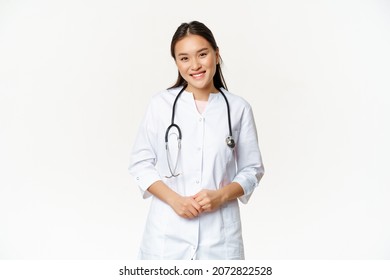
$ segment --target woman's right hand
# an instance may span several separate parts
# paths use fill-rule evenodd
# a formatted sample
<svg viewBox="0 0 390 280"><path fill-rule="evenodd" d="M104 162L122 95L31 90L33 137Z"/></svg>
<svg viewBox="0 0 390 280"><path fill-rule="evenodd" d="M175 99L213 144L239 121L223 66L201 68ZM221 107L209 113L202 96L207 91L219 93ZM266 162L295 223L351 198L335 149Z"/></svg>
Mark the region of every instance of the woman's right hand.
<svg viewBox="0 0 390 280"><path fill-rule="evenodd" d="M194 218L198 216L203 212L202 208L199 203L195 201L196 200L191 197L185 197L178 195L176 198L171 201L170 205L177 215L184 218L190 219Z"/></svg>
<svg viewBox="0 0 390 280"><path fill-rule="evenodd" d="M164 202L171 206L172 209L181 217L189 219L194 218L198 216L203 212L203 210L199 203L192 197L186 197L182 196L175 192L171 189L164 183L160 180L153 183L148 189L148 191Z"/></svg>

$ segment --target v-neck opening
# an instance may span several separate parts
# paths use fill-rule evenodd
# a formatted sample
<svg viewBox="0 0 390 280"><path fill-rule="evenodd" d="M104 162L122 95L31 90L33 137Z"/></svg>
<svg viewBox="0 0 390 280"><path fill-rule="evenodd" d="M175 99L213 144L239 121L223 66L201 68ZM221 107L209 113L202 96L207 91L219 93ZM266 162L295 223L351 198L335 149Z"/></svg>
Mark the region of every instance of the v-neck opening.
<svg viewBox="0 0 390 280"><path fill-rule="evenodd" d="M184 93L188 94L192 100L193 108L198 116L202 117L207 113L208 109L209 108L211 103L213 103L212 101L217 98L220 94L220 92L212 93L211 92L207 101L207 104L204 111L201 113L198 111L195 98L194 97L193 93L185 90Z"/></svg>

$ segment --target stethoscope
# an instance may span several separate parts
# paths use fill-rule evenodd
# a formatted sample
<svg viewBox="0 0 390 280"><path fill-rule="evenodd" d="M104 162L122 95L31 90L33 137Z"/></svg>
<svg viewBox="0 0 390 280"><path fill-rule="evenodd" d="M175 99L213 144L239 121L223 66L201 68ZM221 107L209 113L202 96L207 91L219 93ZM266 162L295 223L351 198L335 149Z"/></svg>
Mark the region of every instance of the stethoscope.
<svg viewBox="0 0 390 280"><path fill-rule="evenodd" d="M186 84L179 92L174 101L172 110L172 114L171 123L166 130L165 137L165 145L168 165L171 175L172 176L165 176L166 178L170 178L179 176L180 174L176 172L178 164L179 156L181 148L182 133L180 127L174 123L175 111L176 104L180 96L187 86ZM171 164L172 160L170 154L168 140L169 133L172 128L176 128L178 133L177 135L178 149L176 157L176 163L173 169ZM229 135L226 139L226 143L229 148L234 149L235 145L235 140L233 139L231 125L231 121L229 103L223 91L219 88L218 90L222 95L226 103L228 119Z"/></svg>

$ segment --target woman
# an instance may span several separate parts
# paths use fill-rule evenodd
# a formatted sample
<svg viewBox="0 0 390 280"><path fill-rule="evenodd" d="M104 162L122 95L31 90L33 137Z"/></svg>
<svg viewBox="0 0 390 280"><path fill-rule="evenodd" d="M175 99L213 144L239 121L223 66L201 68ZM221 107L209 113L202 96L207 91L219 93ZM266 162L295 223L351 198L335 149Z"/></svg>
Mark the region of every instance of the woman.
<svg viewBox="0 0 390 280"><path fill-rule="evenodd" d="M211 31L202 23L194 21L179 26L172 39L171 52L179 72L176 84L153 97L139 130L132 153L132 160L129 170L136 180L145 198L151 196L153 198L147 220L139 255L139 259L244 259L244 255L238 199L243 203L247 203L254 189L258 184L264 172L257 139L257 134L251 107L245 100L228 92L220 67L221 60L216 42Z"/></svg>

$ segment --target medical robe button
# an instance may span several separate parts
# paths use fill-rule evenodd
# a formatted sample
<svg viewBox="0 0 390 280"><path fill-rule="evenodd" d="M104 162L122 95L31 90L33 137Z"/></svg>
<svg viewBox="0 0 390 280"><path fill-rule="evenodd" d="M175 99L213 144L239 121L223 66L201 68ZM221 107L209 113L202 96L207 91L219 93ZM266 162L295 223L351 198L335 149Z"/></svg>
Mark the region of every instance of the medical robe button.
<svg viewBox="0 0 390 280"><path fill-rule="evenodd" d="M196 180L196 183L199 184L199 180Z"/></svg>

